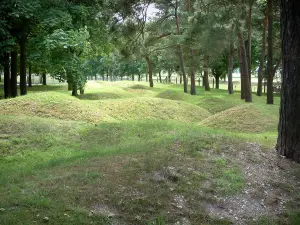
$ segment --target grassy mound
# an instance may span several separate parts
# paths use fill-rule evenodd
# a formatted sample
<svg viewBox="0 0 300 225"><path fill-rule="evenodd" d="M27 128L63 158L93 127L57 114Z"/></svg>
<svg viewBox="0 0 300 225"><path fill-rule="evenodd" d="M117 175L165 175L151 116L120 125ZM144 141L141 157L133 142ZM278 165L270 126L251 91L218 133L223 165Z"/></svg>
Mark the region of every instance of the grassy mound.
<svg viewBox="0 0 300 225"><path fill-rule="evenodd" d="M136 84L137 85L133 85L128 88L132 89L148 89L150 88L144 85Z"/></svg>
<svg viewBox="0 0 300 225"><path fill-rule="evenodd" d="M181 91L169 90L166 91L164 91L156 95L156 97L166 99L174 100L178 100L182 101L186 99L189 96Z"/></svg>
<svg viewBox="0 0 300 225"><path fill-rule="evenodd" d="M68 94L64 94L55 92L37 92L31 94L13 99L8 99L1 101L1 107L0 114L9 115L20 115L35 116L68 120L83 121L90 122L94 122L99 121L100 117L100 110L96 107L90 104L86 104L78 99L73 97Z"/></svg>
<svg viewBox="0 0 300 225"><path fill-rule="evenodd" d="M118 120L129 120L158 119L165 120L167 119L180 121L185 122L198 122L210 116L210 113L206 110L194 105L185 102L154 98L136 98L132 99L124 99L120 100L100 101L100 108L103 115L107 115Z"/></svg>
<svg viewBox="0 0 300 225"><path fill-rule="evenodd" d="M236 132L258 132L275 131L274 126L277 126L277 121L267 115L263 115L258 108L251 104L252 105L243 105L234 107L216 114L202 121L201 124L210 127L218 129L228 130Z"/></svg>
<svg viewBox="0 0 300 225"><path fill-rule="evenodd" d="M228 98L210 97L202 98L198 104L196 104L203 108L204 108L213 114L218 113L236 106L242 103L241 101L233 98L230 98L230 95Z"/></svg>
<svg viewBox="0 0 300 225"><path fill-rule="evenodd" d="M107 92L102 92L98 93L88 93L83 95L79 95L78 98L84 100L99 100L114 99L123 98L124 96L120 94Z"/></svg>

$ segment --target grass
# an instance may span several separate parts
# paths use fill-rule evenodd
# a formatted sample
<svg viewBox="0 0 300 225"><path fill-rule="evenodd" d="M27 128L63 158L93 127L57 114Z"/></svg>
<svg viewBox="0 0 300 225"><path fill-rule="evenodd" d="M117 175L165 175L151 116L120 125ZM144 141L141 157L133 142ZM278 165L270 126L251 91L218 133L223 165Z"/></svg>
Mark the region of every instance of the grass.
<svg viewBox="0 0 300 225"><path fill-rule="evenodd" d="M231 224L230 218L221 218L208 212L205 204L216 205L219 198L228 198L242 195L247 183L242 164L237 156L247 148L248 142L255 142L262 146L263 151L270 152L276 141L276 122L278 118L278 98L276 97L274 106L265 106L265 97L254 97L254 103L247 104L239 99L239 94L228 96L226 92L221 90L213 90L208 93L201 88L197 89L198 95L194 96L183 94L179 85L165 85L159 84L153 89L148 88L147 83L127 82L89 82L86 89L86 94L77 98L71 97L65 86L37 86L30 89L27 96L0 101L0 209L0 224L92 224L183 224L188 222L195 224ZM286 212L288 224L296 224L299 219L299 211L294 200L290 202L291 210ZM275 224L281 222L276 218L266 215L255 219L262 222L271 221ZM296 187L290 185L289 190L296 193ZM247 222L253 222L251 216Z"/></svg>

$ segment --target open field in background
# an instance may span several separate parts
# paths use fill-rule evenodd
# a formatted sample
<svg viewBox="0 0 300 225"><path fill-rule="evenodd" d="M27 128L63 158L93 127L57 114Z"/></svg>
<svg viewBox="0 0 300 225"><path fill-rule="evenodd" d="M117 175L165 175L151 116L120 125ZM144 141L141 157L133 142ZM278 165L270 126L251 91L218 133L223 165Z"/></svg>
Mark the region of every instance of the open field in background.
<svg viewBox="0 0 300 225"><path fill-rule="evenodd" d="M70 96L66 85L35 86L28 89L28 95L12 99L0 99L0 224L150 224L154 225L171 224L299 224L300 220L300 172L298 165L277 157L274 148L276 142L279 104L279 97L275 96L275 105L265 105L266 97L253 97L253 103L245 103L240 99L239 92L229 96L226 90L214 90L206 93L202 87L197 87L197 96L184 94L180 85L154 83L155 88L149 88L147 82L118 81L114 82L88 81L85 93L77 98Z"/></svg>

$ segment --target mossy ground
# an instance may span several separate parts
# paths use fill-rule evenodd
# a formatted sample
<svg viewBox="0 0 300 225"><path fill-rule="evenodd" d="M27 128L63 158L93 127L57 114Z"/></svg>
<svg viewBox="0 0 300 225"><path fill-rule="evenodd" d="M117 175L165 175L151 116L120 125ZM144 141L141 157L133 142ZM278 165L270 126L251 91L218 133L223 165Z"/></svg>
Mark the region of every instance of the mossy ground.
<svg viewBox="0 0 300 225"><path fill-rule="evenodd" d="M188 221L192 224L230 224L233 220L230 216L222 218L207 209L217 205L220 199L228 199L243 195L244 190L248 188L248 176L245 172L245 168L257 168L261 161L256 156L262 155L268 158L276 141L279 98L275 97L275 105L269 106L265 104L266 98L254 96L253 103L247 104L240 100L238 93L229 96L226 91L216 90L205 92L202 88L198 88L196 97L182 93L180 85L155 84L155 88L149 88L147 83L129 82L89 82L86 89L86 94L77 98L71 97L65 86L37 86L30 88L27 96L0 101L0 224L42 224L45 216L49 218L48 224L184 224ZM295 224L299 221L299 204L300 196L295 194L299 189L291 182L299 177L299 169L296 165L292 168L282 172L284 177L291 176L290 183L283 184L283 180L272 180L272 187L278 186L288 194L289 198L286 202L286 210L280 215L269 214L249 215L243 222L248 223L260 221L264 224L278 224L282 223ZM249 143L255 143L261 147L249 152ZM268 171L268 164L262 168ZM263 182L270 182L262 178Z"/></svg>

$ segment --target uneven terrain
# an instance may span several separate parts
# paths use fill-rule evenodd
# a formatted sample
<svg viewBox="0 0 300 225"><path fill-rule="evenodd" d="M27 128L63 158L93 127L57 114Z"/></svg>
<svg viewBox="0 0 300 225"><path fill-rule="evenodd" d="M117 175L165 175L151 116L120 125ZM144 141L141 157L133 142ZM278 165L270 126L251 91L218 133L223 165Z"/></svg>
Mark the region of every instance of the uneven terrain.
<svg viewBox="0 0 300 225"><path fill-rule="evenodd" d="M197 96L183 94L181 86L170 84L155 84L155 88L149 88L147 83L139 82L100 82L90 81L87 85L85 94L77 98L70 96L66 86L37 86L30 88L27 96L0 101L0 224L147 224L159 225L166 224L188 225L193 224L300 224L300 166L278 156L274 149L277 133L279 97L275 97L275 105L265 105L266 97L254 97L253 103L245 103L239 99L239 93L229 96L225 90L213 90L207 93L201 88L197 89Z"/></svg>

